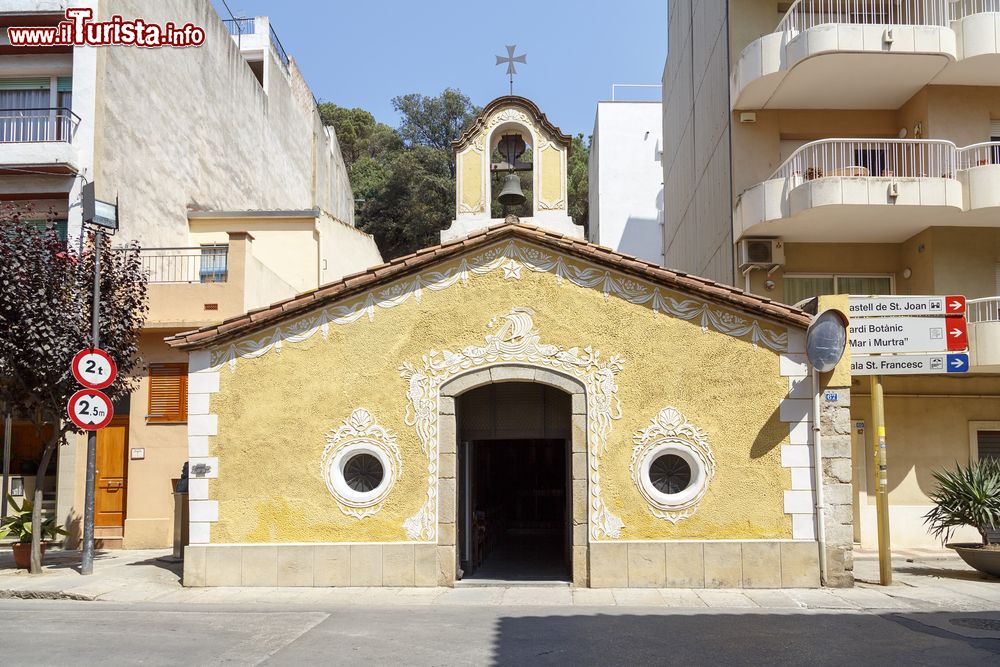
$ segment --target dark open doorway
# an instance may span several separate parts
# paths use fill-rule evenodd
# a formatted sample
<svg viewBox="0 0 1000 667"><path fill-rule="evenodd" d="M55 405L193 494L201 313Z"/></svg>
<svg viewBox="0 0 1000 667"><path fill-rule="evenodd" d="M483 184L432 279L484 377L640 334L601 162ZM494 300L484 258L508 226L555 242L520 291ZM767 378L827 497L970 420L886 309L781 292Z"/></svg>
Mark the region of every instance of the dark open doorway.
<svg viewBox="0 0 1000 667"><path fill-rule="evenodd" d="M567 435L569 416L569 395L551 388L524 382L485 386L460 398L459 406L460 442L458 468L459 474L459 543L462 579L471 582L569 581L570 577L571 506L570 501L570 441Z"/></svg>

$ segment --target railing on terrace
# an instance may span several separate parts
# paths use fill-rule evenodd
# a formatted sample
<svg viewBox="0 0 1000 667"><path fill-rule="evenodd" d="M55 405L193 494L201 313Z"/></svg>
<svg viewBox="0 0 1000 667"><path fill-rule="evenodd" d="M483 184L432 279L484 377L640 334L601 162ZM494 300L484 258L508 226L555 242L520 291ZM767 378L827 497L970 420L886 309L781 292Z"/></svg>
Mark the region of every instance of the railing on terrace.
<svg viewBox="0 0 1000 667"><path fill-rule="evenodd" d="M974 167L995 164L1000 164L1000 142L993 141L980 143L957 149L958 163L958 169L969 169Z"/></svg>
<svg viewBox="0 0 1000 667"><path fill-rule="evenodd" d="M1000 296L967 300L967 307L966 316L969 323L1000 322Z"/></svg>
<svg viewBox="0 0 1000 667"><path fill-rule="evenodd" d="M223 19L223 22L226 26L230 35L239 36L246 34L253 34L255 31L255 18L251 17L242 17L240 18Z"/></svg>
<svg viewBox="0 0 1000 667"><path fill-rule="evenodd" d="M68 108L21 108L19 109L0 109L0 143L53 142L60 141L71 142L81 119Z"/></svg>
<svg viewBox="0 0 1000 667"><path fill-rule="evenodd" d="M772 174L771 179L793 178L799 181L807 181L825 177L900 177L955 178L957 165L955 144L941 140L827 139L810 142L800 147Z"/></svg>
<svg viewBox="0 0 1000 667"><path fill-rule="evenodd" d="M900 25L949 26L951 0L796 0L781 19L775 32L788 32L797 33L824 24L878 25L883 26ZM986 3L991 0L979 0Z"/></svg>
<svg viewBox="0 0 1000 667"><path fill-rule="evenodd" d="M146 248L140 250L141 265L149 283L217 283L228 282L228 245L220 244L189 247Z"/></svg>
<svg viewBox="0 0 1000 667"><path fill-rule="evenodd" d="M273 47L274 47L279 58L286 70L289 68L289 58L274 29L269 24L270 39Z"/></svg>
<svg viewBox="0 0 1000 667"><path fill-rule="evenodd" d="M950 0L950 14L952 20L958 20L972 15L986 13L1000 13L1000 0Z"/></svg>

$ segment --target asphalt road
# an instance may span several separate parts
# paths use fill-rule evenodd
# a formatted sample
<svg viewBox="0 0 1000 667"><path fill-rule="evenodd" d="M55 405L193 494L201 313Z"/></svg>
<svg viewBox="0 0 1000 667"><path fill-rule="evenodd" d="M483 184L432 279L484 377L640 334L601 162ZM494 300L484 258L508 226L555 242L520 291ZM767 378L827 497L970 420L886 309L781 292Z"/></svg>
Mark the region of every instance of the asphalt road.
<svg viewBox="0 0 1000 667"><path fill-rule="evenodd" d="M884 614L859 613L686 611L670 609L447 607L333 608L200 605L183 607L170 605L4 600L0 601L0 636L4 637L3 663L7 665L203 665L220 664L505 665L559 664L586 665L632 664L735 665L983 665L1000 663L1000 639L974 638L933 627L933 622L948 627L943 614Z"/></svg>

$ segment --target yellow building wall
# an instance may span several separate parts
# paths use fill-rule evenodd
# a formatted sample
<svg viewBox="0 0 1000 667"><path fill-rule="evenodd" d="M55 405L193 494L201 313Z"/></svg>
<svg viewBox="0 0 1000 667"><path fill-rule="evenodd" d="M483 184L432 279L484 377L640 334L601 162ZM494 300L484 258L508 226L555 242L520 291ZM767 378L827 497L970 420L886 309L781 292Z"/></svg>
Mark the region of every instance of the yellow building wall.
<svg viewBox="0 0 1000 667"><path fill-rule="evenodd" d="M483 179L483 155L475 150L468 150L459 157L461 164L460 171L462 180L461 199L461 212L481 212L484 208Z"/></svg>
<svg viewBox="0 0 1000 667"><path fill-rule="evenodd" d="M540 200L548 205L553 206L563 199L562 194L562 151L552 145L547 145L540 151L541 155L541 193Z"/></svg>
<svg viewBox="0 0 1000 667"><path fill-rule="evenodd" d="M616 378L622 416L612 421L606 452L598 458L604 503L625 522L620 539L742 539L791 537L790 517L783 511L783 492L790 488L790 471L781 467L780 445L788 442L789 426L779 421L778 405L788 392L788 379L779 376L779 354L761 345L702 327L699 319L689 322L553 276L522 267L519 277L507 270L468 275L468 281L439 291L423 290L421 297L346 324L330 324L327 332L299 342L283 341L281 348L254 358L239 357L234 366L222 365L219 393L211 395L210 411L218 416L218 435L209 439L210 455L219 457L219 479L210 480L209 497L219 501L219 519L210 532L212 543L407 541L402 521L418 512L427 495L428 462L414 428L405 424L408 385L399 372L404 361L422 368L422 358L435 350L459 351L483 343L490 322L517 307L532 307L541 344L600 351L602 361L619 354L624 363ZM716 474L694 516L674 525L653 516L628 471L635 433L648 427L652 418L664 407L674 406L706 433L717 463ZM380 513L359 520L342 514L325 484L319 467L327 435L357 408L364 408L397 438L403 468ZM783 333L786 327L761 321L761 327ZM273 336L273 330L250 337L257 341ZM378 293L398 294L391 285Z"/></svg>
<svg viewBox="0 0 1000 667"><path fill-rule="evenodd" d="M192 245L210 244L214 243L225 244L229 242L228 232L249 232L253 237L253 254L262 264L297 291L304 291L315 288L319 283L320 264L319 257L319 235L317 231L315 218L261 219L242 220L227 218L215 220L195 219L190 220L190 241Z"/></svg>

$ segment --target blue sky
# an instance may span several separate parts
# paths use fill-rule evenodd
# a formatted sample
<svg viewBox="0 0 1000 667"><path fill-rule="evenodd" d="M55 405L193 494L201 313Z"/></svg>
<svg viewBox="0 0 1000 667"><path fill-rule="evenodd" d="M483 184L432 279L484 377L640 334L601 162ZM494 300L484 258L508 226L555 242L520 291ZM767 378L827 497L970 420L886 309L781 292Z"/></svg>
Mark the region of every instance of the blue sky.
<svg viewBox="0 0 1000 667"><path fill-rule="evenodd" d="M378 120L394 126L399 122L390 102L393 96L408 93L436 94L447 87L458 87L480 106L509 90L504 66L496 66L494 55L505 55L505 44L517 43L519 53L527 53L528 65L519 65L513 91L536 101L552 122L568 133L592 133L597 101L610 99L612 83L660 83L666 50L666 0L514 0L486 2L482 0L327 0L226 0L236 16L268 15L286 50L295 58L317 98L344 106L360 106L372 112ZM659 90L631 92L642 99L659 98ZM228 16L220 0L213 0L223 17Z"/></svg>

